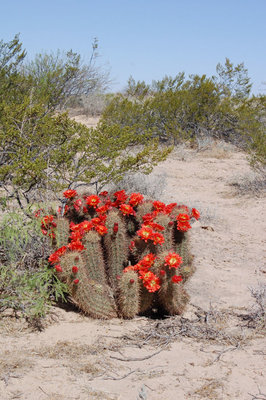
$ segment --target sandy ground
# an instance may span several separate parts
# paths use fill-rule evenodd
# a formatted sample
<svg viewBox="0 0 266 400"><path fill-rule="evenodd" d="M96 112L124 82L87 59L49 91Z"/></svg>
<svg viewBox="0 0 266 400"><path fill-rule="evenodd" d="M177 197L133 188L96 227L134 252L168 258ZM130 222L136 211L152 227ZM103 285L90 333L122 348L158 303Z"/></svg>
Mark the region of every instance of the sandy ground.
<svg viewBox="0 0 266 400"><path fill-rule="evenodd" d="M244 155L239 152L219 149L198 153L192 150L177 150L167 161L156 167L152 175L153 182L161 176L165 176L165 184L161 200L169 203L174 201L196 207L202 214L201 220L195 223L190 233L191 245L196 271L187 284L187 290L190 295L190 302L182 318L178 317L158 321L140 317L130 321L117 320L105 321L93 320L74 311L54 307L47 323L47 327L41 332L31 332L21 323L6 317L0 318L0 399L46 400L103 399L151 400L214 399L243 400L266 399L265 337L260 329L260 321L253 321L247 318L256 312L256 302L249 289L258 289L266 280L266 269L263 259L265 255L265 198L249 195L239 196L229 183L251 173Z"/></svg>

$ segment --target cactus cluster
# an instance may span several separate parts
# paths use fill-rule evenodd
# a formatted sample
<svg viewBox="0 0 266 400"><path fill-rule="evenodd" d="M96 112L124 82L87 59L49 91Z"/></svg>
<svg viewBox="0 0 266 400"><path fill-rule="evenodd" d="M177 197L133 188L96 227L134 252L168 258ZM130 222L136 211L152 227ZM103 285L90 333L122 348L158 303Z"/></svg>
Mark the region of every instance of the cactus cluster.
<svg viewBox="0 0 266 400"><path fill-rule="evenodd" d="M174 203L166 205L162 202L144 199L143 195L139 193L126 194L123 189L114 193L102 192L98 195L85 193L79 197L75 190L64 191L65 202L64 209L60 208L57 215L46 215L42 220L42 233L51 237L55 250L49 257L49 261L59 278L68 284L72 301L82 310L92 317L106 319L116 317L129 318L156 309L167 315L181 314L188 300L188 296L184 288L184 283L193 272L192 257L189 251L187 232L191 227L190 222L192 218L198 219L200 215L196 209Z"/></svg>

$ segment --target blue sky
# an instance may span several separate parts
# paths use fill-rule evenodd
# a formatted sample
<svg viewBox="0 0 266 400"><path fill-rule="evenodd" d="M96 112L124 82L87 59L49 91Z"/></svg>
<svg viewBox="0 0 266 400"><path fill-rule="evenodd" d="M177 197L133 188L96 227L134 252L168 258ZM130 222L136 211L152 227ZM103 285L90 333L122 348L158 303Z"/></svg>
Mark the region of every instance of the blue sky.
<svg viewBox="0 0 266 400"><path fill-rule="evenodd" d="M136 80L143 80L149 83L154 79L160 79L167 74L173 76L183 71L187 74L202 74L213 75L218 62L224 63L227 56L235 65L243 61L253 82L253 93L265 92L266 85L262 85L266 80L266 0L92 0L0 0L0 39L10 41L16 33L20 33L20 38L30 58L37 53L71 49L81 54L85 61L89 59L93 37L98 37L100 58L98 62L110 68L111 74L116 83L111 87L113 91L123 89L130 75Z"/></svg>

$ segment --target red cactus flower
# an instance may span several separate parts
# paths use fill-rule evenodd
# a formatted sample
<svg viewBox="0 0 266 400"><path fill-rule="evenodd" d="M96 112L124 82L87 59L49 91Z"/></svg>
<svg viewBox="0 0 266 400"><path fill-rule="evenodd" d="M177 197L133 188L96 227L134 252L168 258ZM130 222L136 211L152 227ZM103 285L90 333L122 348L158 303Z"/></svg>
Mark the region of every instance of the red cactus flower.
<svg viewBox="0 0 266 400"><path fill-rule="evenodd" d="M139 273L140 276L138 277L143 280L143 284L146 289L150 292L154 292L160 289L160 279L154 274L150 271L147 272L141 271Z"/></svg>
<svg viewBox="0 0 266 400"><path fill-rule="evenodd" d="M108 211L109 207L109 206L105 204L106 205L101 206L97 208L96 207L96 212L99 214L104 214Z"/></svg>
<svg viewBox="0 0 266 400"><path fill-rule="evenodd" d="M74 203L73 206L77 212L79 211L82 205L82 201L81 199L77 199Z"/></svg>
<svg viewBox="0 0 266 400"><path fill-rule="evenodd" d="M86 205L87 203L90 207L97 208L98 205L100 201L100 198L96 195L91 195L87 197L86 198Z"/></svg>
<svg viewBox="0 0 266 400"><path fill-rule="evenodd" d="M179 276L175 275L171 278L173 283L179 283L183 280L181 276Z"/></svg>
<svg viewBox="0 0 266 400"><path fill-rule="evenodd" d="M70 251L81 251L85 249L84 245L78 240L76 241L74 241L68 244L67 247Z"/></svg>
<svg viewBox="0 0 266 400"><path fill-rule="evenodd" d="M114 197L116 198L116 202L120 204L125 202L128 197L128 196L125 192L125 190L120 190L122 191L118 191L114 193Z"/></svg>
<svg viewBox="0 0 266 400"><path fill-rule="evenodd" d="M102 192L98 194L101 196L106 197L108 195L108 191L102 191Z"/></svg>
<svg viewBox="0 0 266 400"><path fill-rule="evenodd" d="M166 271L162 269L161 271L160 269L160 275L164 276L166 273Z"/></svg>
<svg viewBox="0 0 266 400"><path fill-rule="evenodd" d="M88 221L86 220L82 222L79 225L79 229L82 231L88 232L93 228L93 224L92 221Z"/></svg>
<svg viewBox="0 0 266 400"><path fill-rule="evenodd" d="M137 206L143 202L144 196L142 194L138 193L133 193L130 195L129 204L134 207L135 206Z"/></svg>
<svg viewBox="0 0 266 400"><path fill-rule="evenodd" d="M103 225L96 225L95 228L98 233L102 236L106 234L108 231L107 227Z"/></svg>
<svg viewBox="0 0 266 400"><path fill-rule="evenodd" d="M156 231L164 231L165 229L163 226L157 223L151 222L149 225Z"/></svg>
<svg viewBox="0 0 266 400"><path fill-rule="evenodd" d="M78 267L77 266L73 266L72 269L73 274L77 274L78 272Z"/></svg>
<svg viewBox="0 0 266 400"><path fill-rule="evenodd" d="M130 279L130 283L132 284L136 281L133 279L134 278Z"/></svg>
<svg viewBox="0 0 266 400"><path fill-rule="evenodd" d="M153 231L150 227L144 226L142 226L142 228L136 232L138 236L146 242L147 242L147 240L152 238L153 232Z"/></svg>
<svg viewBox="0 0 266 400"><path fill-rule="evenodd" d="M157 211L162 212L164 211L166 206L165 203L158 201L154 201L153 204L154 209Z"/></svg>
<svg viewBox="0 0 266 400"><path fill-rule="evenodd" d="M177 229L184 232L188 231L191 227L191 224L190 226L189 222L184 223L178 222L177 227Z"/></svg>
<svg viewBox="0 0 266 400"><path fill-rule="evenodd" d="M191 228L190 223L189 225L190 217L188 214L184 213L180 213L176 218L177 222L178 222L177 229L184 232Z"/></svg>
<svg viewBox="0 0 266 400"><path fill-rule="evenodd" d="M75 279L73 282L75 285L79 283L79 279Z"/></svg>
<svg viewBox="0 0 266 400"><path fill-rule="evenodd" d="M42 228L41 229L42 234L46 236L48 232L46 229Z"/></svg>
<svg viewBox="0 0 266 400"><path fill-rule="evenodd" d="M117 233L118 231L118 223L114 223L113 229L113 233Z"/></svg>
<svg viewBox="0 0 266 400"><path fill-rule="evenodd" d="M50 255L48 260L51 264L55 264L59 262L60 257L66 252L67 248L66 246L62 246L62 247L57 250L57 251Z"/></svg>
<svg viewBox="0 0 266 400"><path fill-rule="evenodd" d="M149 253L149 254L143 257L139 262L140 268L143 269L147 269L151 267L154 264L156 257L153 253Z"/></svg>
<svg viewBox="0 0 266 400"><path fill-rule="evenodd" d="M189 215L184 213L180 213L176 218L178 222L184 223L189 222L190 218L190 216Z"/></svg>
<svg viewBox="0 0 266 400"><path fill-rule="evenodd" d="M125 216L130 215L134 215L136 214L134 210L131 205L125 204L121 204L119 208L123 215Z"/></svg>
<svg viewBox="0 0 266 400"><path fill-rule="evenodd" d="M67 190L63 193L63 195L64 197L70 199L76 196L77 194L76 190L73 190L69 189Z"/></svg>
<svg viewBox="0 0 266 400"><path fill-rule="evenodd" d="M194 208L192 208L191 213L194 218L198 220L200 218L200 214L198 210Z"/></svg>
<svg viewBox="0 0 266 400"><path fill-rule="evenodd" d="M169 253L166 257L165 255L165 265L168 265L170 269L171 268L178 268L182 262L182 258L179 254L172 252L173 253Z"/></svg>
<svg viewBox="0 0 266 400"><path fill-rule="evenodd" d="M153 233L151 238L153 242L155 245L164 243L165 241L164 236L160 233L156 232L154 233Z"/></svg>
<svg viewBox="0 0 266 400"><path fill-rule="evenodd" d="M147 225L153 222L154 217L155 218L157 214L153 212L154 213L148 213L142 216L143 221L145 225Z"/></svg>
<svg viewBox="0 0 266 400"><path fill-rule="evenodd" d="M55 265L55 267L54 267L57 272L62 272L62 269L60 265L58 264L59 265Z"/></svg>
<svg viewBox="0 0 266 400"><path fill-rule="evenodd" d="M102 222L101 218L99 217L94 217L96 218L92 218L90 222L94 225L92 226L96 226L101 224Z"/></svg>
<svg viewBox="0 0 266 400"><path fill-rule="evenodd" d="M177 205L177 203L171 203L168 205L167 204L164 211L166 214L170 214Z"/></svg>

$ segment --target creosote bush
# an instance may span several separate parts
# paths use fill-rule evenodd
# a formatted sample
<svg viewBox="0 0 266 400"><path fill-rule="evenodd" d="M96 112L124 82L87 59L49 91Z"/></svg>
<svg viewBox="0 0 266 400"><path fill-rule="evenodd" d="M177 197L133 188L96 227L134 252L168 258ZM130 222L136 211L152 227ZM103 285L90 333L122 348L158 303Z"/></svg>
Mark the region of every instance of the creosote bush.
<svg viewBox="0 0 266 400"><path fill-rule="evenodd" d="M124 189L111 194L105 191L98 195L86 193L80 196L75 190L68 189L63 193L66 200L63 208L59 209L57 215L48 215L42 218L42 233L52 239L55 250L49 257L49 261L54 268L59 279L67 284L72 301L82 310L92 317L107 319L115 317L132 318L138 314L151 313L154 308L161 314L173 315L182 313L189 298L184 288L184 283L193 272L192 257L189 251L187 232L191 227L190 222L192 218L198 219L201 214L194 208L190 209L186 206L173 203L167 205L160 201L147 200L141 193L126 194Z"/></svg>

